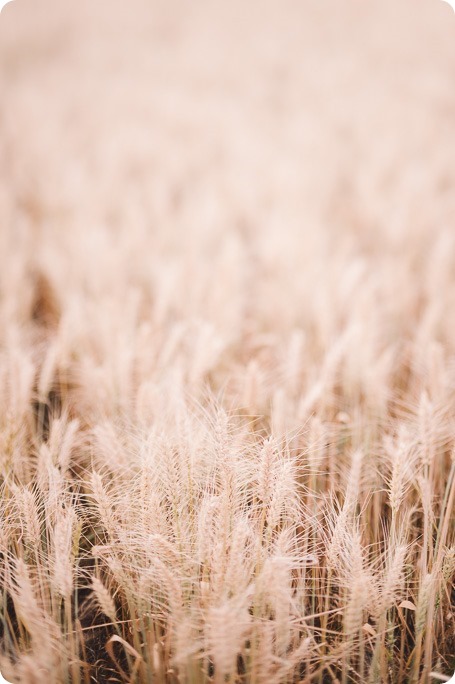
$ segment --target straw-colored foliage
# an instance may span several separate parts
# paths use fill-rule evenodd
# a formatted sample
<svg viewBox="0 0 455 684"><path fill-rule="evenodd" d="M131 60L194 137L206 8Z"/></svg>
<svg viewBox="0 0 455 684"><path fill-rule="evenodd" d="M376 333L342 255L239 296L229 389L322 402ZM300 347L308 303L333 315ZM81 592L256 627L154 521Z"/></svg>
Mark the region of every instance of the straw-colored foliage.
<svg viewBox="0 0 455 684"><path fill-rule="evenodd" d="M0 23L2 90L0 182L0 671L11 681L24 684L84 684L113 681L141 684L423 684L447 680L454 670L455 474L455 178L453 170L455 92L453 88L455 19L446 4L429 0L260 2L90 1L69 3L16 1L5 8Z"/></svg>

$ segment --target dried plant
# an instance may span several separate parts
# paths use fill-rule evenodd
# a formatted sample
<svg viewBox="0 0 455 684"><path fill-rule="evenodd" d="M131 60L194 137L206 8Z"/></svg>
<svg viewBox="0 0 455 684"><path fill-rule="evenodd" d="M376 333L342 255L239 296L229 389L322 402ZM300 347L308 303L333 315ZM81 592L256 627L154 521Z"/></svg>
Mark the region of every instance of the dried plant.
<svg viewBox="0 0 455 684"><path fill-rule="evenodd" d="M56 2L13 4L1 15L0 59L5 102L0 128L0 671L17 684L104 684L429 684L450 677L455 669L454 594L455 552L455 306L453 21L433 4L397 0L381 3L261 2Z"/></svg>

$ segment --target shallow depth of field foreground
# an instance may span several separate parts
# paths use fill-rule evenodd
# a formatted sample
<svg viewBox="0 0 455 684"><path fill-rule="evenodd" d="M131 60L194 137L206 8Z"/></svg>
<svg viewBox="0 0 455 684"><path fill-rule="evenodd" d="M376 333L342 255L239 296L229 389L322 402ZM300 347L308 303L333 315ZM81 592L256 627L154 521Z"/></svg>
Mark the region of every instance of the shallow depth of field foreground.
<svg viewBox="0 0 455 684"><path fill-rule="evenodd" d="M95 0L14 0L0 17L0 517L0 672L15 684L82 684L116 682L136 684L433 684L449 680L455 669L455 312L455 14L441 0Z"/></svg>

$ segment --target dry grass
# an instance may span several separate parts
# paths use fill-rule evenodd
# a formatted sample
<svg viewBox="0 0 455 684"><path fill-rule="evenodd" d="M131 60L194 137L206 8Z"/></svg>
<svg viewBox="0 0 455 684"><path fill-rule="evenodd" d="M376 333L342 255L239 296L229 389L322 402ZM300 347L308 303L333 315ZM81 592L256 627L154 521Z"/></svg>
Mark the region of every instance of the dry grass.
<svg viewBox="0 0 455 684"><path fill-rule="evenodd" d="M152 2L65 3L16 1L6 7L0 22L2 88L7 104L0 121L0 491L1 672L12 681L25 684L83 684L112 681L151 684L366 684L424 684L445 680L454 672L455 472L455 219L453 45L455 22L449 6L435 0L323 2Z"/></svg>

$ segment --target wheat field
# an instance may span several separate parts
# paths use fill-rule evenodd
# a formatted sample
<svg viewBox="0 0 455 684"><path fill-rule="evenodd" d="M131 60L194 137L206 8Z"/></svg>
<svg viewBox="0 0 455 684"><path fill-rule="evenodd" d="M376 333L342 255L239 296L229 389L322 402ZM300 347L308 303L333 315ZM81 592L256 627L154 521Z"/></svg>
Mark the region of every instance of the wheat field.
<svg viewBox="0 0 455 684"><path fill-rule="evenodd" d="M455 670L455 164L455 15L441 0L194 0L64 0L16 0L5 7L0 18L0 488L0 670L7 681L24 684L82 684L114 682L137 684L429 684L448 681Z"/></svg>

